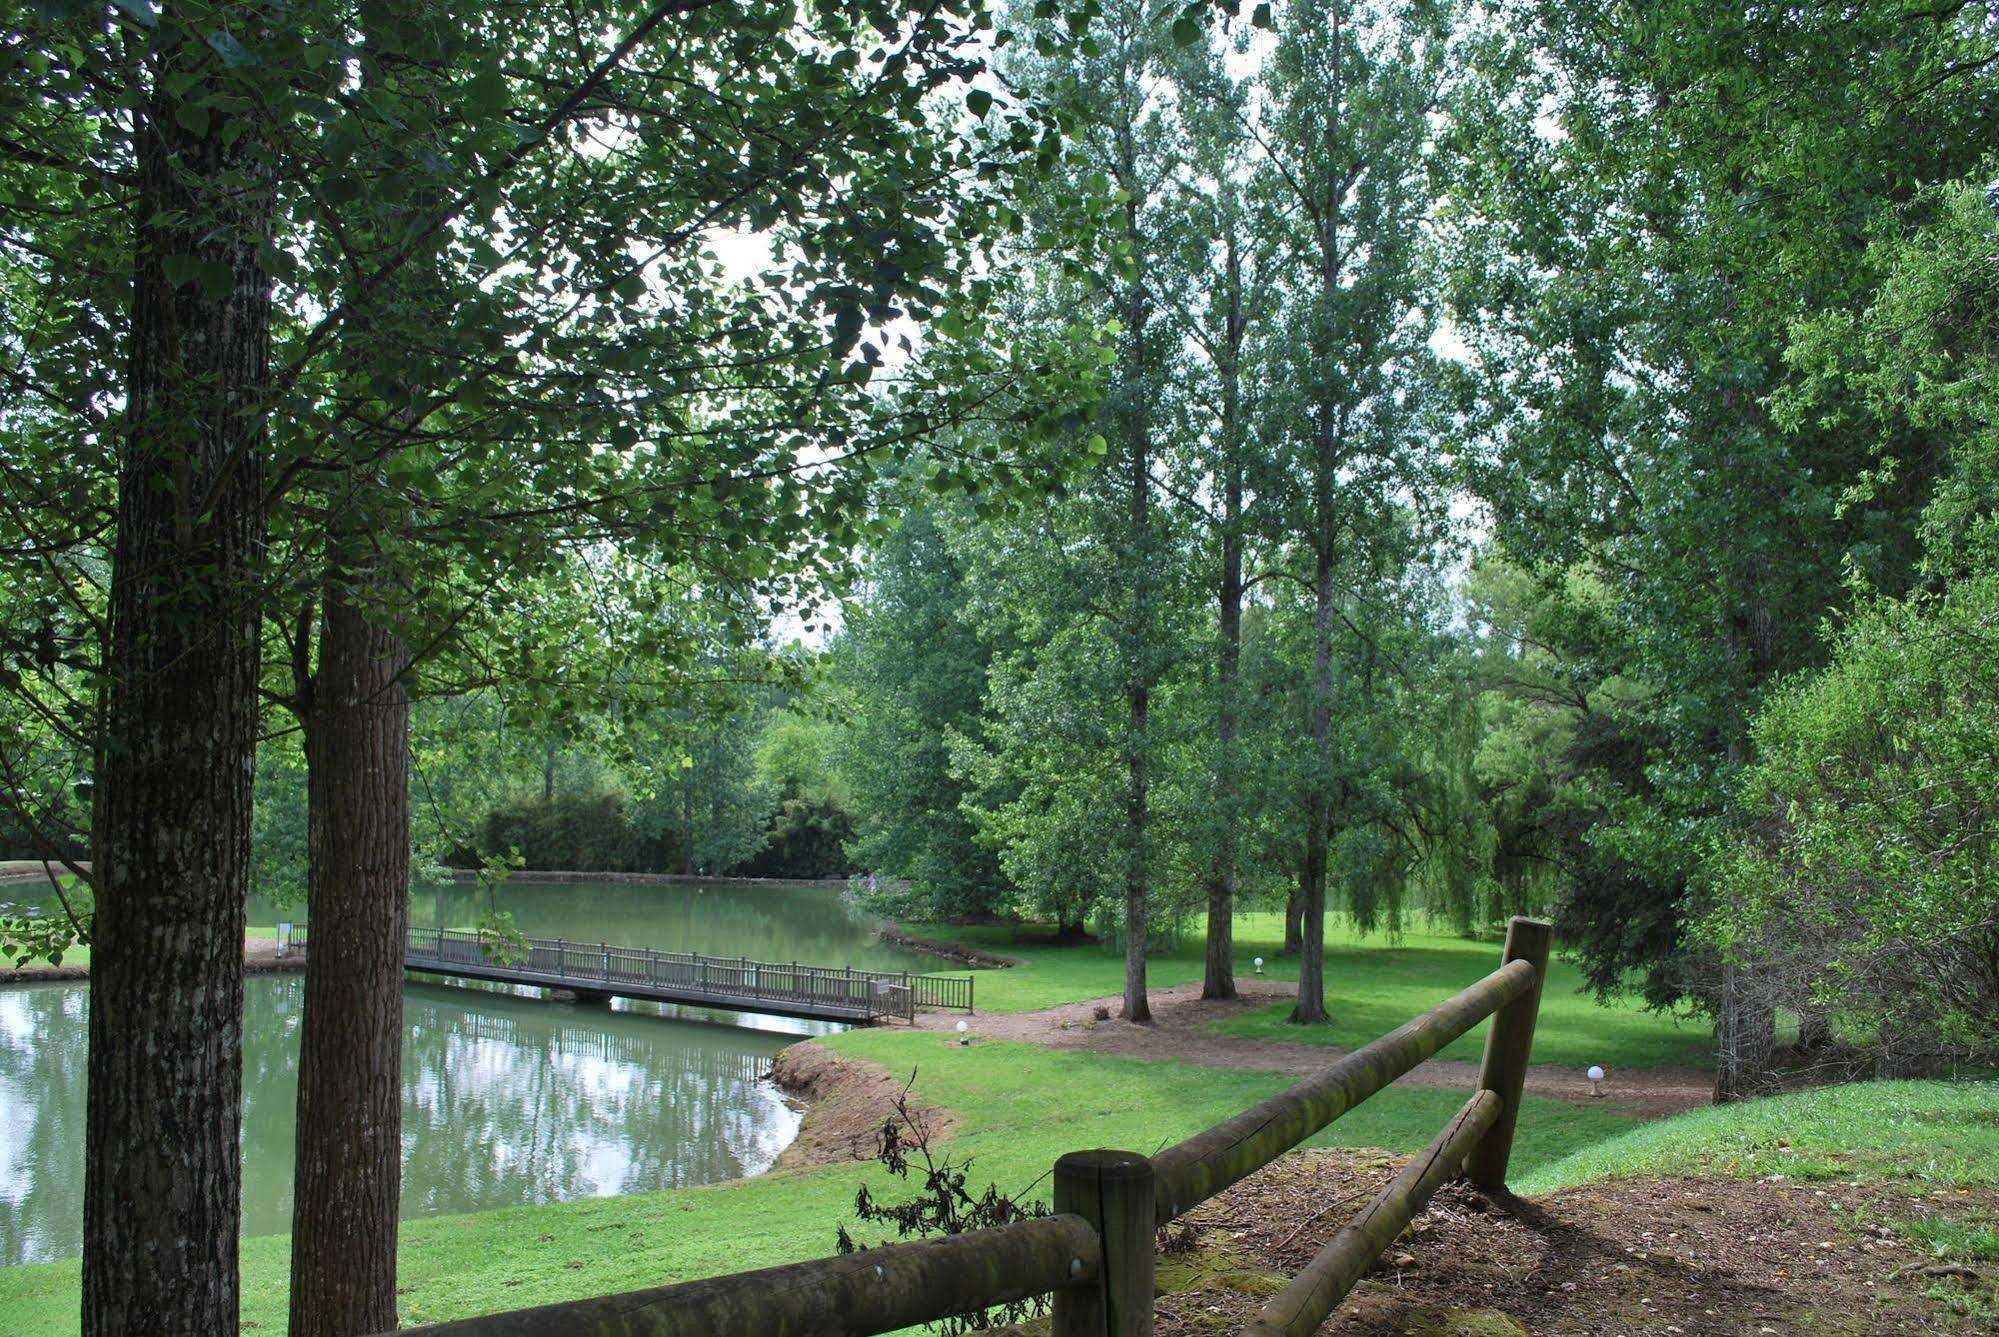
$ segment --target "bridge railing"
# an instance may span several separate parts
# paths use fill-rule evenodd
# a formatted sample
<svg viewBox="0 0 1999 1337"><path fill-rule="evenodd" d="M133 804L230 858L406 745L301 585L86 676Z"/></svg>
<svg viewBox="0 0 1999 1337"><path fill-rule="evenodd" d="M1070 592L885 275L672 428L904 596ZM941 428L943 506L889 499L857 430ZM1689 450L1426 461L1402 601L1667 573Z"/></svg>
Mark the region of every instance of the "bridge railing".
<svg viewBox="0 0 1999 1337"><path fill-rule="evenodd" d="M795 1332L869 1337L1034 1295L1053 1295L1052 1337L1151 1337L1157 1229L1278 1158L1491 1016L1477 1090L1446 1126L1237 1336L1306 1337L1316 1330L1440 1186L1462 1173L1486 1190L1503 1190L1550 947L1549 925L1516 917L1498 971L1278 1095L1151 1157L1120 1151L1074 1151L1058 1159L1053 1174L1053 1215L1010 1225L653 1289L499 1313L411 1330L439 1337L699 1337Z"/></svg>
<svg viewBox="0 0 1999 1337"><path fill-rule="evenodd" d="M498 937L465 930L410 928L406 943L406 961L468 966L486 972L505 970L577 985L638 986L751 1002L781 1003L852 1012L869 1018L894 1016L912 1020L917 1007L973 1010L973 978L834 968L555 939Z"/></svg>

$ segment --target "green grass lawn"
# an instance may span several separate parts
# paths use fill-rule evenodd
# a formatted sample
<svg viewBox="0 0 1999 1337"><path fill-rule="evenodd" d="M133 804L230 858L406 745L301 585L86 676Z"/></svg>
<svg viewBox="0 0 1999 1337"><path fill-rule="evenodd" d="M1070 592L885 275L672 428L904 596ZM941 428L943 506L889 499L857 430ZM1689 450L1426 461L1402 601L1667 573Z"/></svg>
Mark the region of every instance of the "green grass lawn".
<svg viewBox="0 0 1999 1337"><path fill-rule="evenodd" d="M63 952L59 964L65 967L88 968L91 953L87 946L77 946ZM251 925L246 928L246 937L272 939L277 937L277 927ZM0 972L14 968L11 961L0 960ZM0 973L0 983L5 981L5 973ZM39 961L34 964L48 964Z"/></svg>
<svg viewBox="0 0 1999 1337"><path fill-rule="evenodd" d="M403 1317L411 1323L632 1289L827 1254L861 1183L890 1194L894 1182L879 1167L842 1165L694 1189L411 1221L404 1226L400 1264ZM1151 1153L1238 1111L1286 1085L1282 1077L989 1042L962 1047L933 1032L853 1031L828 1040L833 1049L915 1075L917 1094L958 1114L951 1151L974 1159L973 1183L1044 1196L1046 1171L1064 1150L1106 1146ZM1389 1089L1332 1127L1316 1143L1417 1150L1462 1102L1462 1093ZM0 1269L0 1327L24 1337L75 1331L78 1285L76 1262ZM1529 1100L1516 1143L1516 1165L1528 1172L1626 1131L1630 1123L1592 1108ZM243 1243L244 1319L266 1331L283 1329L289 1239L262 1236Z"/></svg>
<svg viewBox="0 0 1999 1337"><path fill-rule="evenodd" d="M1221 1033L1350 1047L1366 1043L1476 981L1499 965L1500 945L1429 931L1409 931L1393 944L1380 934L1360 939L1337 920L1330 920L1324 971L1331 1022L1305 1028L1287 1023L1289 1004L1278 1004L1216 1024ZM1534 1061L1581 1067L1711 1067L1711 1028L1705 1023L1662 1016L1625 1001L1603 1007L1581 990L1581 975L1572 964L1558 959L1551 964L1534 1045ZM1019 1012L1122 992L1122 958L1094 945L1055 946L1046 927L914 925L923 936L960 942L1021 960L1016 968L976 972L976 1001L980 1012ZM1295 982L1296 959L1281 956L1282 922L1279 914L1239 914L1235 938L1238 975L1249 977L1255 956L1263 956L1265 977ZM1199 980L1203 975L1203 946L1197 939L1150 959L1148 983L1160 988ZM1482 1051L1483 1025L1443 1050L1446 1057L1476 1059Z"/></svg>
<svg viewBox="0 0 1999 1337"><path fill-rule="evenodd" d="M1517 1177L1519 1190L1533 1194L1605 1177L1692 1174L1753 1178L1776 1174L1810 1180L1905 1179L1917 1185L1999 1184L1999 1082L1896 1081L1836 1086L1701 1109L1635 1128L1547 1163L1543 1160Z"/></svg>

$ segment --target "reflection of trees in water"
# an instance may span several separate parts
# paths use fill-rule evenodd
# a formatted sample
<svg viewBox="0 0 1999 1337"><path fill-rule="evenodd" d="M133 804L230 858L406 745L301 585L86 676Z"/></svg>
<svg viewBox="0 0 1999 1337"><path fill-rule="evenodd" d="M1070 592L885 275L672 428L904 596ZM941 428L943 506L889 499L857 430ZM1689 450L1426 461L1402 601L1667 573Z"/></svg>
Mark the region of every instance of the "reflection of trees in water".
<svg viewBox="0 0 1999 1337"><path fill-rule="evenodd" d="M597 1011L584 1020L570 1009L488 995L477 1012L413 996L409 1003L410 1033L405 1054L405 1207L412 1212L466 1210L468 1203L537 1202L683 1186L754 1173L766 1168L795 1129L795 1117L759 1078L782 1039Z"/></svg>
<svg viewBox="0 0 1999 1337"><path fill-rule="evenodd" d="M458 883L417 894L412 903L413 922L422 927L467 927L490 908L508 911L523 934L629 946L820 965L922 970L936 965L936 960L879 942L877 921L856 912L841 892L831 888L727 887L621 884L543 884L519 882L504 885L491 895L474 885Z"/></svg>
<svg viewBox="0 0 1999 1337"><path fill-rule="evenodd" d="M0 989L0 1266L75 1253L80 1246L87 1033L84 989L74 986L48 985ZM66 1215L48 1212L49 1194L70 1205Z"/></svg>
<svg viewBox="0 0 1999 1337"><path fill-rule="evenodd" d="M601 1010L586 1011L498 993L420 986L406 994L404 1212L412 1216L692 1185L766 1169L796 1129L796 1117L760 1077L778 1049L795 1037ZM0 989L0 1265L76 1255L80 1249L88 995L81 984ZM248 981L244 1086L245 1232L257 1235L289 1229L301 981L294 977Z"/></svg>

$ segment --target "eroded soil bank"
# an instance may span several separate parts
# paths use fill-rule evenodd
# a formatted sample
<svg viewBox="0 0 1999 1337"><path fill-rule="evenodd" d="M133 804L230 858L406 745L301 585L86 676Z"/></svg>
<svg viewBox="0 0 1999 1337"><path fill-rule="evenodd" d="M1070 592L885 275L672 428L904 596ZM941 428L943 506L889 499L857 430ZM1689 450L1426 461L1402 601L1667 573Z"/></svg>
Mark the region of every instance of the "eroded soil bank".
<svg viewBox="0 0 1999 1337"><path fill-rule="evenodd" d="M769 1077L783 1092L806 1105L796 1140L779 1156L772 1168L778 1170L873 1160L882 1124L893 1116L904 1085L881 1067L841 1057L808 1040L779 1052ZM935 1143L947 1139L956 1128L951 1112L911 1099L909 1109Z"/></svg>

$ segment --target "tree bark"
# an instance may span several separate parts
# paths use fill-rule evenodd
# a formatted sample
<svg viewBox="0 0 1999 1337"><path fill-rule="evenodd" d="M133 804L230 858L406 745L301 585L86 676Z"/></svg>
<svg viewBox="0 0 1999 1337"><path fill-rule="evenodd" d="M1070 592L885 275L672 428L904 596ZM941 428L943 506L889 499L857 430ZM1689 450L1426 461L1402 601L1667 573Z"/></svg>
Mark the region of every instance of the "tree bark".
<svg viewBox="0 0 1999 1337"><path fill-rule="evenodd" d="M1775 1012L1773 1003L1758 983L1753 970L1731 963L1723 963L1715 1015L1717 1055L1715 1102L1725 1103L1752 1095L1768 1086L1775 1046Z"/></svg>
<svg viewBox="0 0 1999 1337"><path fill-rule="evenodd" d="M112 586L106 740L99 779L97 901L91 969L81 1314L83 1333L208 1337L238 1329L243 946L258 705L262 495L270 366L271 288L258 252L270 239L271 192L256 125L212 111L200 135L176 119L178 75L194 75L193 97L219 78L203 43L190 39L147 71L150 92L135 114L136 253ZM201 265L198 282L173 282L167 263Z"/></svg>
<svg viewBox="0 0 1999 1337"><path fill-rule="evenodd" d="M307 901L310 926L300 1058L289 1326L292 1337L346 1337L396 1327L396 1242L401 1171L402 962L408 919L409 846L407 649L396 634L372 623L341 588L338 571L328 580L317 669L304 719L309 788Z"/></svg>
<svg viewBox="0 0 1999 1337"><path fill-rule="evenodd" d="M1124 317L1128 333L1130 361L1121 386L1127 443L1127 547L1131 602L1126 628L1127 736L1126 853L1124 907L1126 939L1122 1018L1133 1023L1150 1023L1147 972L1149 865L1149 711L1154 659L1153 638L1150 445L1149 381L1145 332L1149 312L1143 281L1136 276L1126 287ZM1117 127L1120 183L1126 192L1125 223L1134 259L1145 254L1139 224L1140 197L1132 123L1127 119Z"/></svg>
<svg viewBox="0 0 1999 1337"><path fill-rule="evenodd" d="M1303 1025L1329 1020L1324 1000L1323 951L1331 812L1331 706L1333 686L1332 640L1334 613L1333 495L1337 437L1330 405L1320 411L1318 458L1314 472L1314 600L1314 664L1310 698L1311 770L1308 786L1305 868L1302 885L1300 969L1297 1002L1290 1019Z"/></svg>
<svg viewBox="0 0 1999 1337"><path fill-rule="evenodd" d="M1244 334L1240 257L1232 227L1225 244L1226 323L1221 371L1223 480L1222 567L1218 599L1219 639L1216 788L1220 819L1215 860L1208 887L1206 954L1202 999L1221 1000L1238 996L1233 971L1233 919L1240 832L1240 806L1238 788L1238 723L1243 585L1242 523L1243 471L1240 420L1240 351Z"/></svg>
<svg viewBox="0 0 1999 1337"><path fill-rule="evenodd" d="M1303 895L1301 890L1295 888L1288 893L1285 911L1285 934L1283 952L1288 955L1295 955L1302 949L1303 935L1302 925ZM1298 877L1299 888L1303 886L1306 880L1305 872L1301 864Z"/></svg>

